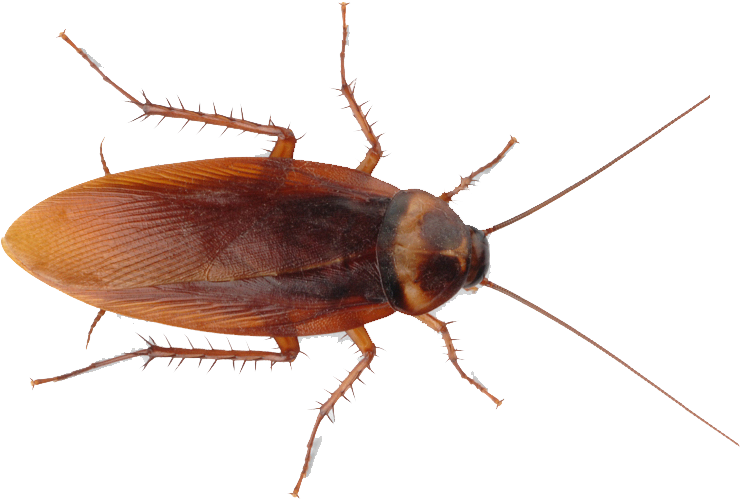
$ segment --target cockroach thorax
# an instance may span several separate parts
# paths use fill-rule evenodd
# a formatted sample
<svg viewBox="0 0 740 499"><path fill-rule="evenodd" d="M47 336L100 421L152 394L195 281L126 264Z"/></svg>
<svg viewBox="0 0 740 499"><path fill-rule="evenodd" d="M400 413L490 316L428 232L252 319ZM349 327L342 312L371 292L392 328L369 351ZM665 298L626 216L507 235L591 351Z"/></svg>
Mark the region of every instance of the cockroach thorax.
<svg viewBox="0 0 740 499"><path fill-rule="evenodd" d="M451 298L462 288L476 286L487 273L489 257L488 242L482 232L464 224L442 199L420 190L407 190L395 195L388 207L378 235L377 255L384 291L392 307L398 311L412 315L423 314L438 307Z"/></svg>

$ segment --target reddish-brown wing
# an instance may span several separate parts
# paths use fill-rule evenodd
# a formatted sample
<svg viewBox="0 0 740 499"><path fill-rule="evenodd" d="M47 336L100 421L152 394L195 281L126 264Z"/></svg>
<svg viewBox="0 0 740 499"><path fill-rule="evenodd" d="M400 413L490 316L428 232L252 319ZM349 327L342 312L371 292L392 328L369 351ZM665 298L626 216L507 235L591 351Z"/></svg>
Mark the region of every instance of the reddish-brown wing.
<svg viewBox="0 0 740 499"><path fill-rule="evenodd" d="M376 237L386 206L398 189L365 174L331 165L276 158L225 158L151 167L102 177L59 193L33 207L11 226L2 242L6 253L29 273L52 286L91 305L128 316L188 328L214 332L271 336L317 334L349 329L393 313L382 291L375 258Z"/></svg>

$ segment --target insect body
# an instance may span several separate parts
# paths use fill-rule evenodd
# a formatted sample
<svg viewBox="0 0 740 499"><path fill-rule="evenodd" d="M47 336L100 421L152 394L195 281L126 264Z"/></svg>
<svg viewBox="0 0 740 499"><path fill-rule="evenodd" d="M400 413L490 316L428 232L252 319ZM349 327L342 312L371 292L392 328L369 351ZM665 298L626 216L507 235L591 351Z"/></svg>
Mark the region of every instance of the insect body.
<svg viewBox="0 0 740 499"><path fill-rule="evenodd" d="M292 160L295 139L288 129L172 107L140 102L144 113L188 119L277 136L278 140L271 158L237 158L169 165L102 177L54 196L28 212L7 233L3 247L19 264L44 281L95 306L130 316L207 331L274 337L281 352L177 349L152 345L135 355L184 359L188 356L211 359L293 361L298 351L297 336L346 330L364 356L322 408L309 443L309 451L319 422L371 362L376 350L363 326L396 310L415 316L443 334L450 358L463 377L489 396L487 389L461 371L445 324L427 314L462 288L482 283L501 290L483 279L488 265L488 245L481 232L464 225L446 204L458 189L438 198L419 191L400 191L369 176L380 155L380 143L360 111L345 80L342 66L343 92L372 147L357 172L327 165Z"/></svg>
<svg viewBox="0 0 740 499"><path fill-rule="evenodd" d="M9 230L2 242L7 253L21 266L46 283L101 309L145 320L217 333L291 337L344 331L390 315L395 310L419 316L443 304L463 287L479 285L488 267L488 244L482 232L464 225L446 203L422 191L401 191L365 174L338 167L283 158L228 158L162 166L102 177L52 197L25 213Z"/></svg>

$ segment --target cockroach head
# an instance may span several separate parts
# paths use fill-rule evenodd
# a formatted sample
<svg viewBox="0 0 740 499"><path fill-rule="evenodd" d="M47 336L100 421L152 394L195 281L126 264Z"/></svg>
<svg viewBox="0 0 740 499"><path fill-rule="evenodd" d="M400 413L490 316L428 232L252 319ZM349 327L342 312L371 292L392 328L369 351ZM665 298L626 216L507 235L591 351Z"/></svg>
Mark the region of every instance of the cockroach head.
<svg viewBox="0 0 740 499"><path fill-rule="evenodd" d="M389 303L395 310L412 315L419 315L435 309L453 297L461 288L476 286L484 278L489 266L489 249L487 240L482 232L464 224L442 199L420 190L398 191L388 207L379 232L376 254L380 270L383 289Z"/></svg>
<svg viewBox="0 0 740 499"><path fill-rule="evenodd" d="M463 287L470 288L479 285L488 273L490 262L490 250L488 241L484 233L475 227L467 226L470 232L471 249L470 252L470 261L466 281Z"/></svg>

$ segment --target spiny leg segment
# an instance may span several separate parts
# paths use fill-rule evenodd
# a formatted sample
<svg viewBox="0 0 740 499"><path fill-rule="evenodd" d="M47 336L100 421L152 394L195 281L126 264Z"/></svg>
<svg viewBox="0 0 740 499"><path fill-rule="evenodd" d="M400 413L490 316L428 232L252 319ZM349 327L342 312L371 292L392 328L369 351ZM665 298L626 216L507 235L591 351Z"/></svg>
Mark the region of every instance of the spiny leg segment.
<svg viewBox="0 0 740 499"><path fill-rule="evenodd" d="M488 392L487 388L478 381L468 376L460 367L458 361L459 359L457 355L458 350L454 348L453 341L446 326L446 323L429 314L425 314L414 317L441 334L446 345L449 360L457 370L461 377L477 388L494 402L498 406L502 405L503 399L497 398Z"/></svg>
<svg viewBox="0 0 740 499"><path fill-rule="evenodd" d="M490 161L476 170L466 177L460 177L460 183L454 188L439 195L440 199L446 203L451 203L454 197L464 191L469 191L471 186L473 186L475 181L475 177L482 174L495 167L504 160L509 152L520 142L513 135L509 135L509 140L501 151Z"/></svg>
<svg viewBox="0 0 740 499"><path fill-rule="evenodd" d="M307 445L307 450L300 476L292 493L293 497L298 497L298 493L303 480L306 476L311 458L311 452L318 428L322 420L332 412L336 403L340 397L346 398L345 394L347 390L351 390L354 382L360 379L360 374L369 367L376 353L376 349L364 326L345 331L361 352L362 356L354 368L325 402L318 407L319 411ZM362 105L358 105L354 97L354 89L346 82L345 67L345 51L348 34L348 26L346 22L346 2L341 4L343 28L342 48L340 54L341 92L348 101L348 105L359 124L363 133L370 144L369 150L357 169L370 175L382 156L382 151L379 140L379 136L376 136L366 118L369 112L362 113Z"/></svg>
<svg viewBox="0 0 740 499"><path fill-rule="evenodd" d="M324 403L318 408L319 412L308 442L306 455L301 473L297 483L291 495L297 498L302 481L306 476L311 456L311 451L318 428L323 418L333 411L334 406L340 397L346 397L345 393L352 388L352 384L356 381L364 370L369 367L376 353L376 347L372 342L364 326L345 331L359 349L362 355L356 366L353 369Z"/></svg>
<svg viewBox="0 0 740 499"><path fill-rule="evenodd" d="M354 97L354 88L347 83L345 73L345 48L347 43L348 31L348 26L346 23L346 7L347 3L342 2L341 6L343 29L342 49L340 54L341 78L342 85L340 90L347 100L348 105L359 124L363 133L370 144L370 148L367 152L365 157L356 170L358 170L371 175L383 153L379 141L379 136L376 136L367 120L368 111L363 113L361 108L365 103L359 106Z"/></svg>
<svg viewBox="0 0 740 499"><path fill-rule="evenodd" d="M62 32L59 36L78 52L103 79L127 98L132 103L141 109L143 114L138 117L162 116L162 120L167 117L187 119L185 126L190 121L204 123L204 127L208 124L245 131L278 137L269 157L292 158L295 145L297 140L290 129L274 125L270 119L269 125L262 125L245 120L241 111L241 119L233 117L233 109L228 117L217 113L214 105L214 114L200 112L200 107L197 112L186 110L180 101L180 109L173 107L168 101L168 107L151 103L143 92L144 102L139 101L107 77L85 51L79 48Z"/></svg>
<svg viewBox="0 0 740 499"><path fill-rule="evenodd" d="M278 362L293 362L300 351L297 337L274 337L281 352L242 350L199 349L194 347L190 348L163 347L156 344L151 338L147 340L142 337L147 344L147 348L138 350L93 363L87 367L73 371L69 373L50 378L31 380L32 387L49 382L62 381L90 371L126 360L138 357L148 357L144 369L154 358L169 358L171 362L176 359L181 359L177 367L186 359L210 360L214 361L209 370L220 360L232 360L234 367L237 361L243 361L240 372L247 361L267 360L271 362L271 366Z"/></svg>

